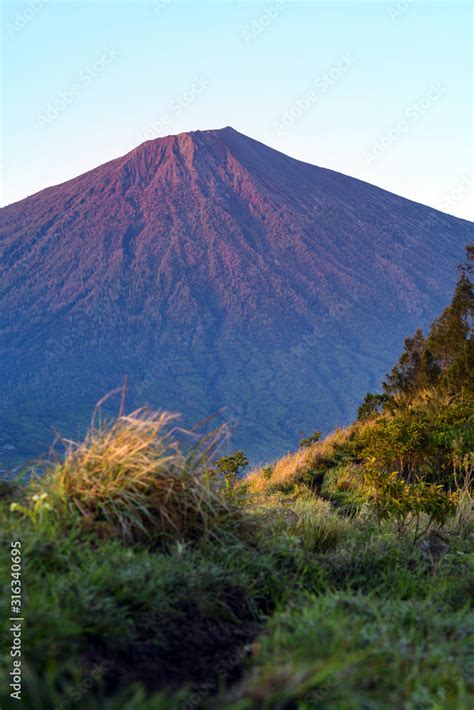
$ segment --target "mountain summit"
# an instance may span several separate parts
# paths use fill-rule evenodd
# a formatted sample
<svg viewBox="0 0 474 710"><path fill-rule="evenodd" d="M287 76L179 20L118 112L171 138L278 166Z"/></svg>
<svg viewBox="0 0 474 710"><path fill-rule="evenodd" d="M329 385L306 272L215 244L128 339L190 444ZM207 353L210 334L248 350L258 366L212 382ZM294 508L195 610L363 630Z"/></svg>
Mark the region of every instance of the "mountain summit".
<svg viewBox="0 0 474 710"><path fill-rule="evenodd" d="M233 443L256 458L268 458L294 445L301 433L348 422L365 392L375 387L402 347L403 337L432 320L448 302L466 242L473 241L473 224L436 211L347 176L295 160L229 128L199 131L147 141L127 154L62 184L51 187L1 210L2 280L0 307L2 376L0 456L6 461L36 454L48 445L53 427L75 436L96 400L129 376L129 403L155 405L186 412L192 422L223 407L238 424Z"/></svg>

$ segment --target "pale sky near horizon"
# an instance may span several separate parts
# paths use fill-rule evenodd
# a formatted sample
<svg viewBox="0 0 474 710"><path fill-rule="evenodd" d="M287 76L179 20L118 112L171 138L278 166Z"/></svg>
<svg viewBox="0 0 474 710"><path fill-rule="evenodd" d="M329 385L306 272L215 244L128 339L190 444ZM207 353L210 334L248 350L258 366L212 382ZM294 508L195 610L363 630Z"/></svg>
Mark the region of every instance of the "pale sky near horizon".
<svg viewBox="0 0 474 710"><path fill-rule="evenodd" d="M3 0L2 5L2 117L1 205L9 204L50 185L57 184L123 154L149 138L198 129L229 126L299 159L348 174L419 202L474 221L473 177L472 3L403 0L392 2L331 2L270 0L264 3L234 0L207 2L176 0L103 0L99 2L76 0Z"/></svg>

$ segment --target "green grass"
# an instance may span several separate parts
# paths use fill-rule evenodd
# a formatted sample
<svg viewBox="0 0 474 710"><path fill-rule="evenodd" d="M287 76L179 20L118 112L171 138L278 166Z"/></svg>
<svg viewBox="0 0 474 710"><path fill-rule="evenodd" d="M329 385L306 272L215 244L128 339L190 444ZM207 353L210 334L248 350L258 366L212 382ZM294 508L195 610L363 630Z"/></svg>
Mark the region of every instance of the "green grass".
<svg viewBox="0 0 474 710"><path fill-rule="evenodd" d="M10 540L21 540L23 564L23 707L152 710L203 708L299 708L468 710L474 706L474 617L474 519L470 494L466 488L453 517L414 544L412 535L399 533L391 520L376 521L362 481L360 462L346 459L350 432L339 431L316 451L303 451L273 467L271 476L255 471L248 484L229 491L208 473L212 463L207 439L187 449L169 428L167 416L138 413L92 430L82 444L69 446L65 460L49 466L43 478L27 484L0 483L0 572L8 590L0 599L1 618L9 619ZM0 703L9 708L8 670L11 665L8 642L1 649Z"/></svg>
<svg viewBox="0 0 474 710"><path fill-rule="evenodd" d="M375 596L339 592L299 599L272 619L253 660L253 671L235 693L233 698L220 706L238 709L290 707L309 708L434 708L472 708L474 659L472 644L473 613L463 609L446 614L446 608L435 599L411 600L386 599Z"/></svg>
<svg viewBox="0 0 474 710"><path fill-rule="evenodd" d="M29 518L20 519L5 501L0 507L4 540L20 539L22 543L25 624L22 639L24 651L24 701L27 707L57 707L64 698L71 698L76 688L82 687L98 668L101 672L87 693L88 702L103 702L130 690L129 686L136 684L140 693L153 693L164 687L171 691L181 685L206 682L221 659L236 653L254 638L266 616L294 592L307 588L323 589L323 577L319 567L292 536L268 537L262 529L251 541L224 530L218 542L203 539L196 544L175 542L156 550L125 544L120 540L100 540L95 532L86 535L77 521L67 529L62 521L42 519L34 528ZM8 542L2 546L1 568L3 580L9 577L10 551ZM9 596L4 594L0 604L3 619L9 616ZM0 698L8 698L7 676L1 676ZM1 662L8 666L7 648Z"/></svg>

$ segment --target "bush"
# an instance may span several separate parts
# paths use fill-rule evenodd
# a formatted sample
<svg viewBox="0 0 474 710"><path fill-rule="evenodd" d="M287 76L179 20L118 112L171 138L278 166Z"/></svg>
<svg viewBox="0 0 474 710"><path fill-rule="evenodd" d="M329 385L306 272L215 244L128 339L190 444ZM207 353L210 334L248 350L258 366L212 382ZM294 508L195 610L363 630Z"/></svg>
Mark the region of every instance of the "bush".
<svg viewBox="0 0 474 710"><path fill-rule="evenodd" d="M358 409L357 418L358 421L362 421L378 417L383 412L384 408L390 401L390 397L385 394L379 394L367 393L362 403Z"/></svg>
<svg viewBox="0 0 474 710"><path fill-rule="evenodd" d="M217 460L215 466L217 476L223 476L226 488L234 488L237 478L237 477L241 470L247 466L249 462L243 451L240 450L231 455L222 457Z"/></svg>
<svg viewBox="0 0 474 710"><path fill-rule="evenodd" d="M459 495L445 491L441 485L430 484L420 480L410 484L405 481L397 472L386 473L378 467L376 460L372 459L365 469L364 476L368 491L369 497L373 504L379 526L383 520L396 520L398 534L412 531L414 545L426 533L433 524L440 526L444 525L449 518L455 514Z"/></svg>

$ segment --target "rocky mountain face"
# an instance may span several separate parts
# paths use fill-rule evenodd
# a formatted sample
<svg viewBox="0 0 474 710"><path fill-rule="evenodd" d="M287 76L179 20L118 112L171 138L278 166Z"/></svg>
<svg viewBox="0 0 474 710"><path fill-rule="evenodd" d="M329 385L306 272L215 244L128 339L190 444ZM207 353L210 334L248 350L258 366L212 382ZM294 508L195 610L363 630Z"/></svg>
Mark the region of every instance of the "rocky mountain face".
<svg viewBox="0 0 474 710"><path fill-rule="evenodd" d="M7 465L46 450L56 429L73 437L87 424L94 402L129 376L128 406L148 404L186 413L187 424L225 407L222 417L236 421L232 447L241 447L256 460L268 459L294 446L300 434L348 422L366 391L375 387L401 350L404 337L433 319L448 302L466 243L473 241L474 225L392 194L356 179L292 159L229 128L199 131L148 141L125 155L61 185L51 187L0 210L1 264L0 326L2 375L0 386L0 457Z"/></svg>

